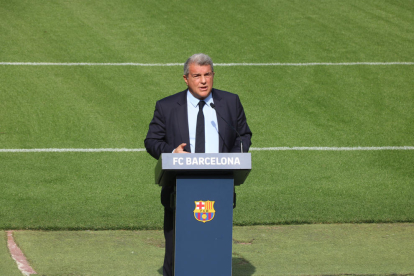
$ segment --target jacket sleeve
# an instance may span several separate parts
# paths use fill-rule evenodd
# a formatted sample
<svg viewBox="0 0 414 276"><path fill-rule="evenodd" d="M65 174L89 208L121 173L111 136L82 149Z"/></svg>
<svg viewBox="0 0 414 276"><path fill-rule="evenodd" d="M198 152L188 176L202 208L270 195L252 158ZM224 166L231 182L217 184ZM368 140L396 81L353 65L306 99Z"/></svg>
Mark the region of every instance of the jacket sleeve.
<svg viewBox="0 0 414 276"><path fill-rule="evenodd" d="M156 159L160 159L161 153L170 153L174 150L173 146L169 145L167 139L167 130L165 114L163 112L162 105L157 101L155 108L153 119L150 123L148 132L146 137L144 141L145 147L147 151L150 155Z"/></svg>
<svg viewBox="0 0 414 276"><path fill-rule="evenodd" d="M237 94L236 96L236 103L237 123L236 128L241 137L243 146L243 152L248 152L249 149L251 145L251 141L252 133L248 125L243 107L239 98ZM231 150L231 152L241 152L241 143L240 138L238 135L233 146Z"/></svg>

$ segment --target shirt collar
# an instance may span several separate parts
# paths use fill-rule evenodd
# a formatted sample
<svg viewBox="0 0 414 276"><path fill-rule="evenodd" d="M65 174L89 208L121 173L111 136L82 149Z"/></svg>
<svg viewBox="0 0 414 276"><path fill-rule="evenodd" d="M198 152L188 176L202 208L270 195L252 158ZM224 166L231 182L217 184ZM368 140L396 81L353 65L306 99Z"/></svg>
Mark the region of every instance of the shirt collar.
<svg viewBox="0 0 414 276"><path fill-rule="evenodd" d="M191 104L194 108L197 107L198 104L200 100L193 96L189 90L187 90L187 102L191 103ZM214 103L212 95L212 91L207 98L203 100L207 103L205 104L210 106L210 103Z"/></svg>

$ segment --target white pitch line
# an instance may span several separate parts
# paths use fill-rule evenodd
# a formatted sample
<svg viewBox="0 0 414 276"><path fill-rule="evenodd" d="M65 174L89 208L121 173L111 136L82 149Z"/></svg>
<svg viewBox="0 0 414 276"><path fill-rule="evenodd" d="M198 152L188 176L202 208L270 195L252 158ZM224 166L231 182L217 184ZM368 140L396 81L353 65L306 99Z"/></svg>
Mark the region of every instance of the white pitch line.
<svg viewBox="0 0 414 276"><path fill-rule="evenodd" d="M414 65L414 62L344 62L340 63L320 62L314 62L310 63L214 63L214 66L346 66L367 65L371 66L406 65ZM183 63L97 63L81 62L77 63L73 62L67 63L41 62L0 62L0 65L27 66L129 66L152 67L179 66L183 66Z"/></svg>
<svg viewBox="0 0 414 276"><path fill-rule="evenodd" d="M139 152L146 151L146 149L142 148L136 148L138 149L130 148L79 148L43 148L39 149L0 149L0 152L7 153L19 153L40 152Z"/></svg>
<svg viewBox="0 0 414 276"><path fill-rule="evenodd" d="M0 62L0 65L6 65L27 66L141 66L146 67L144 66L150 67L171 66L183 66L183 63L89 63L85 62L75 63L64 63L42 62Z"/></svg>
<svg viewBox="0 0 414 276"><path fill-rule="evenodd" d="M270 147L256 148L254 147L250 148L250 151L305 151L303 150L312 151L372 151L395 150L414 150L414 146L385 146L383 147ZM42 149L0 149L0 153L38 153L47 152L51 153L72 152L144 152L147 150L143 148L89 148L91 149L85 148L44 148Z"/></svg>
<svg viewBox="0 0 414 276"><path fill-rule="evenodd" d="M214 63L214 66L345 66L366 65L414 65L414 62L347 62L339 63L319 62L316 62L312 63Z"/></svg>
<svg viewBox="0 0 414 276"><path fill-rule="evenodd" d="M399 147L395 146L386 146L382 147L275 147L253 148L255 147L250 148L250 151L285 151L292 150L299 151L304 150L319 151L371 151L392 150L414 150L414 146L403 146Z"/></svg>

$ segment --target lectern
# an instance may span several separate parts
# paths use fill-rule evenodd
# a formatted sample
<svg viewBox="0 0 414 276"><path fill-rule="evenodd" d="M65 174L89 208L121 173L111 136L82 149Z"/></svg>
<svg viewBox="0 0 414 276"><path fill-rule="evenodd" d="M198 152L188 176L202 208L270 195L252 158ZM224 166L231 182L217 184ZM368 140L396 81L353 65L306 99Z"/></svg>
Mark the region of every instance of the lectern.
<svg viewBox="0 0 414 276"><path fill-rule="evenodd" d="M163 153L158 162L155 169L155 182L161 186L168 185L175 185L175 239L174 262L174 275L179 276L210 275L232 275L232 241L233 209L235 202L234 186L244 183L251 169L251 153L199 153L183 154Z"/></svg>

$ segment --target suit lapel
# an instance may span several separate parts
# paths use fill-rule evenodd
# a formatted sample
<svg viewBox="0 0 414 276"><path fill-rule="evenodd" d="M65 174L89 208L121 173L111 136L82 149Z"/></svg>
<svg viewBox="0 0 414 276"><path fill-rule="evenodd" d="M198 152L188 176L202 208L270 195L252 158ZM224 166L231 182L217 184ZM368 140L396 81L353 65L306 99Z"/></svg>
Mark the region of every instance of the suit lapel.
<svg viewBox="0 0 414 276"><path fill-rule="evenodd" d="M227 110L225 107L225 103L220 96L217 91L217 90L213 89L212 94L213 92L213 99L217 112L218 113L225 118L228 118ZM217 119L219 135L219 152L223 152L224 146L224 137L226 137L226 122L217 114Z"/></svg>
<svg viewBox="0 0 414 276"><path fill-rule="evenodd" d="M178 127L180 133L181 139L182 142L187 144L185 148L186 152L191 152L191 150L189 138L188 115L187 106L187 90L186 90L182 92L182 97L179 98L177 102L176 123Z"/></svg>

